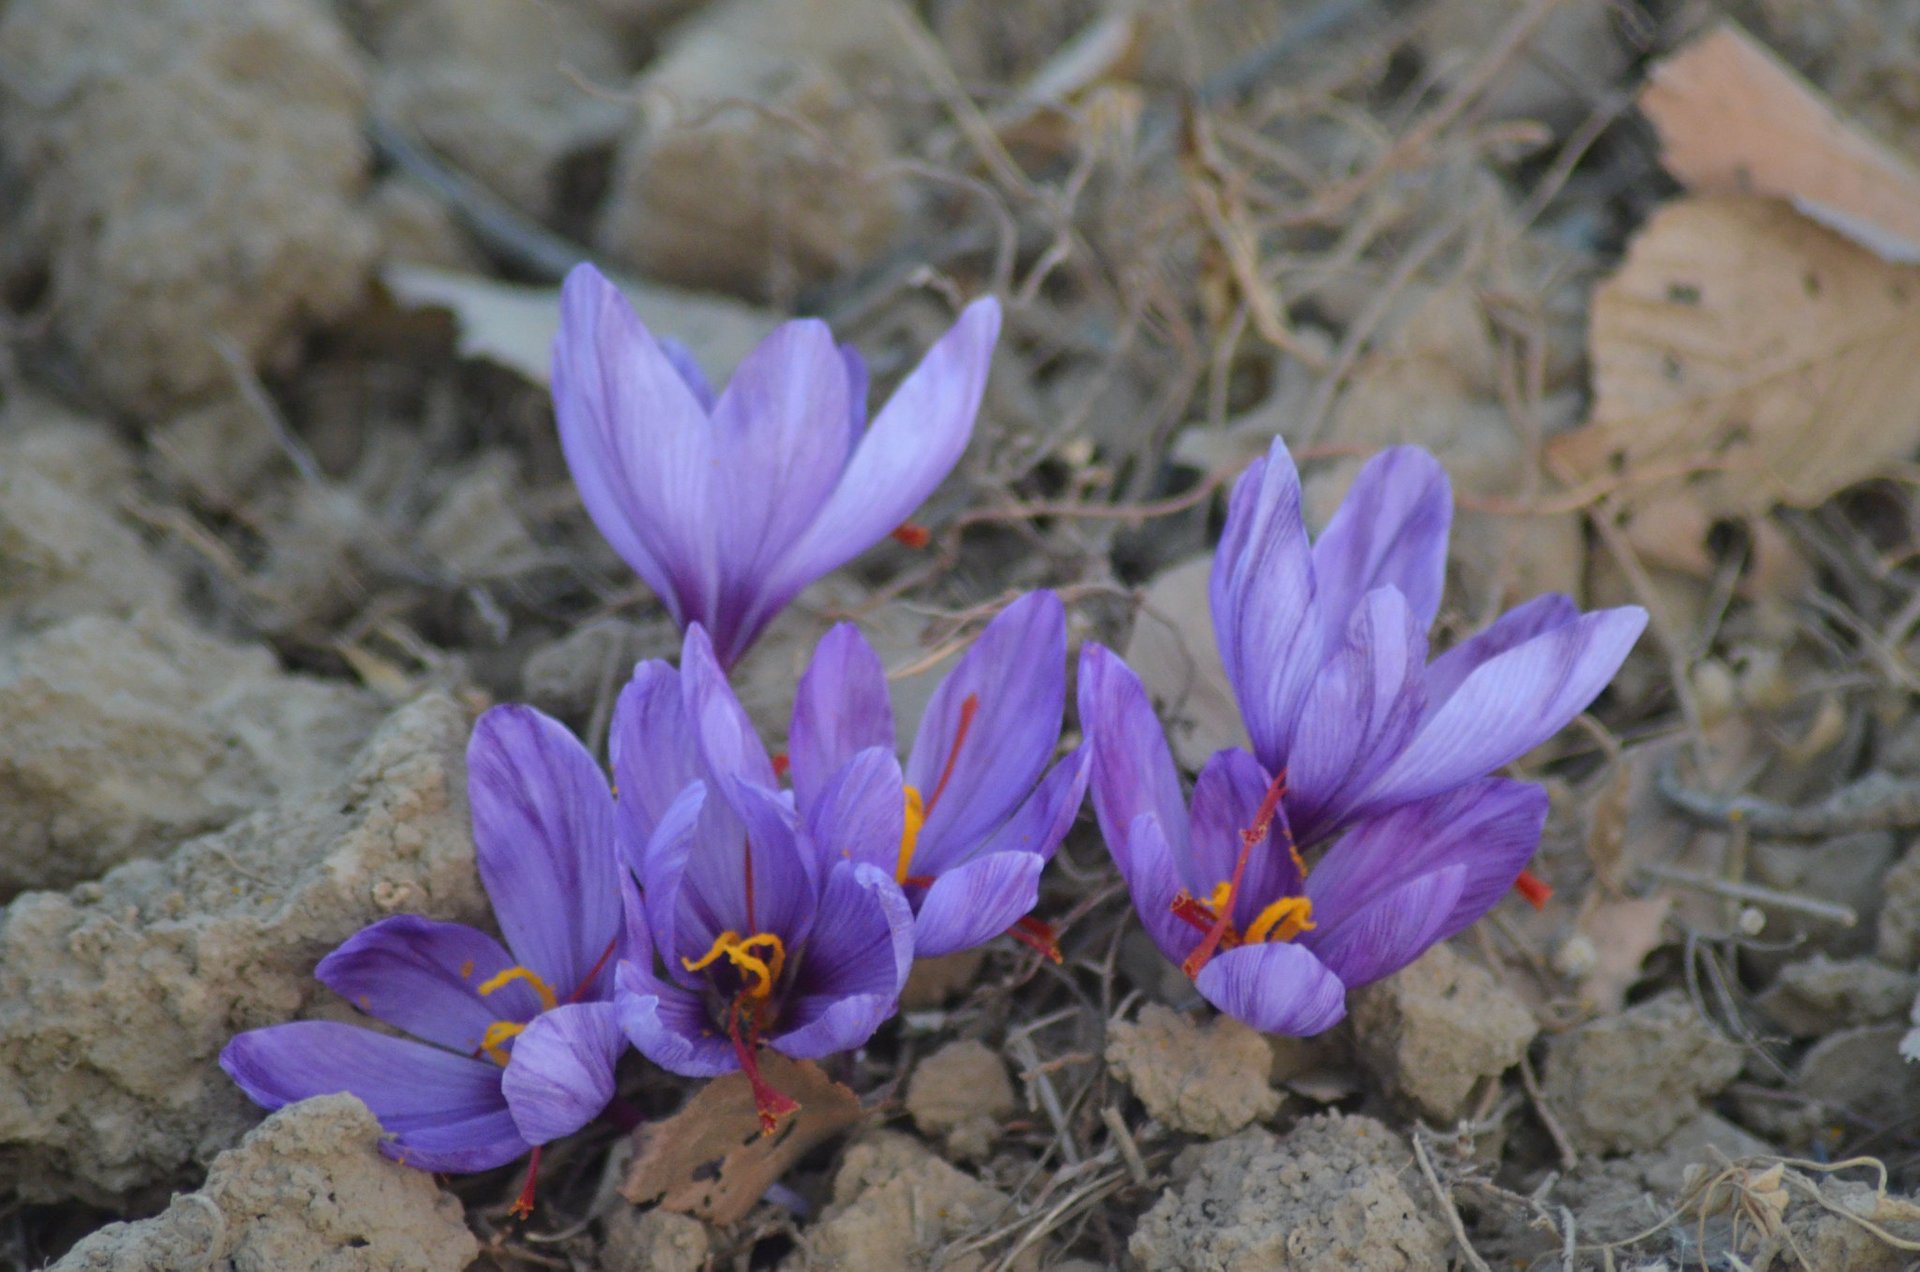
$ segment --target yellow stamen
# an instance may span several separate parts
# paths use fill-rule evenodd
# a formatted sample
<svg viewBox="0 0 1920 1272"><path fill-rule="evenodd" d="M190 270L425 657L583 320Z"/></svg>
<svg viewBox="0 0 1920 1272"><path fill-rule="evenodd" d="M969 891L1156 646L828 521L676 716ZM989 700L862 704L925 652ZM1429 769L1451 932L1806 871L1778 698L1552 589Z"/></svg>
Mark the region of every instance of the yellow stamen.
<svg viewBox="0 0 1920 1272"><path fill-rule="evenodd" d="M538 975L525 967L516 965L505 970L488 979L479 986L478 993L482 996L488 996L505 985L517 980L524 980L539 997L543 1010L553 1010L558 1005L555 993Z"/></svg>
<svg viewBox="0 0 1920 1272"><path fill-rule="evenodd" d="M903 829L896 872L896 881L904 885L910 875L912 859L920 832L926 819L926 811L922 795L914 786L908 784L905 788L905 811Z"/></svg>
<svg viewBox="0 0 1920 1272"><path fill-rule="evenodd" d="M1207 899L1206 906L1218 916L1230 902L1232 897L1232 887L1230 881L1222 881L1212 890Z"/></svg>
<svg viewBox="0 0 1920 1272"><path fill-rule="evenodd" d="M480 1043L480 1050L501 1067L507 1067L510 1057L504 1046L507 1040L523 1032L526 1027L523 1023L508 1021L496 1021L487 1028Z"/></svg>
<svg viewBox="0 0 1920 1272"><path fill-rule="evenodd" d="M1312 920L1312 905L1310 900L1302 895L1280 898L1262 910L1248 929L1245 940L1250 944L1270 941L1289 942L1302 932L1314 929L1316 925Z"/></svg>
<svg viewBox="0 0 1920 1272"><path fill-rule="evenodd" d="M755 933L743 939L735 931L727 930L717 936L707 952L697 960L682 959L683 967L690 972L699 972L724 956L748 982L743 992L750 997L764 1000L770 995L782 972L785 957L784 942L771 933Z"/></svg>

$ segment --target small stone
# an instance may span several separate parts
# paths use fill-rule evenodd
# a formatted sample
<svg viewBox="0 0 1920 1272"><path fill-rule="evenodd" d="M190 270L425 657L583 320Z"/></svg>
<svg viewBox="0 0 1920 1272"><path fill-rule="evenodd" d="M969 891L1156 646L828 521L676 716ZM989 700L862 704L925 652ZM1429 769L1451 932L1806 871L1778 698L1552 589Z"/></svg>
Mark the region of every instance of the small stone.
<svg viewBox="0 0 1920 1272"><path fill-rule="evenodd" d="M1363 1064L1379 1078L1387 1091L1434 1121L1448 1122L1461 1118L1478 1083L1498 1076L1519 1061L1539 1030L1533 1015L1517 997L1485 969L1458 956L1441 944L1401 971L1352 995L1351 1013L1356 1049Z"/></svg>
<svg viewBox="0 0 1920 1272"><path fill-rule="evenodd" d="M913 1072L905 1102L918 1130L931 1137L945 1137L950 1153L973 1160L986 1156L1003 1120L1016 1108L1014 1088L998 1055L976 1040L962 1040L949 1044L919 1063Z"/></svg>
<svg viewBox="0 0 1920 1272"><path fill-rule="evenodd" d="M1654 1148L1698 1113L1700 1098L1719 1092L1741 1071L1742 1049L1702 1018L1684 994L1667 993L1618 1014L1594 1020L1549 1040L1542 1081L1546 1100L1581 1147L1604 1152Z"/></svg>
<svg viewBox="0 0 1920 1272"><path fill-rule="evenodd" d="M711 1241L706 1225L696 1218L657 1208L643 1210L618 1204L605 1220L606 1235L601 1248L600 1267L619 1272L701 1272L711 1256Z"/></svg>
<svg viewBox="0 0 1920 1272"><path fill-rule="evenodd" d="M1114 1021L1110 1025L1105 1057L1112 1075L1130 1087L1151 1116L1173 1129L1214 1138L1229 1135L1278 1111L1282 1097L1267 1081L1272 1061L1265 1037L1233 1018L1220 1015L1202 1025L1166 1007L1151 1003L1141 1009L1137 1022Z"/></svg>
<svg viewBox="0 0 1920 1272"><path fill-rule="evenodd" d="M1751 868L1755 881L1795 895L1834 902L1852 910L1858 919L1851 927L1803 914L1777 911L1769 913L1767 933L1770 942L1814 949L1842 958L1872 952L1877 922L1890 891L1885 881L1899 849L1892 833L1884 831L1868 831L1838 836L1812 843L1756 842L1752 847Z"/></svg>
<svg viewBox="0 0 1920 1272"><path fill-rule="evenodd" d="M1709 1111L1702 1113L1673 1132L1657 1151L1630 1159L1646 1188L1656 1194L1676 1198L1683 1196L1686 1190L1686 1174L1689 1167L1705 1166L1716 1174L1727 1160L1774 1155L1774 1146L1743 1128Z"/></svg>
<svg viewBox="0 0 1920 1272"><path fill-rule="evenodd" d="M404 1268L421 1272L459 1272L479 1257L480 1246L467 1227L461 1202L438 1187L430 1173L405 1167L380 1154L381 1125L357 1098L343 1094L318 1097L279 1110L246 1136L237 1147L216 1157L201 1190L175 1199L163 1213L139 1222L110 1224L82 1240L54 1266L54 1272L140 1272L160 1268L296 1269L323 1268L349 1272Z"/></svg>
<svg viewBox="0 0 1920 1272"><path fill-rule="evenodd" d="M1898 968L1912 970L1920 965L1920 838L1916 838L1897 862L1879 881L1883 898L1875 929L1875 954L1881 961Z"/></svg>
<svg viewBox="0 0 1920 1272"><path fill-rule="evenodd" d="M1182 1153L1173 1166L1175 1181L1143 1217L1128 1250L1146 1272L1183 1272L1191 1270L1322 1272L1422 1270L1446 1266L1449 1237L1430 1200L1410 1193L1419 1180L1409 1148L1391 1129L1370 1118L1329 1113L1304 1120L1284 1140L1259 1127Z"/></svg>
<svg viewBox="0 0 1920 1272"><path fill-rule="evenodd" d="M1845 1027L1898 1020L1907 1010L1920 986L1915 977L1872 959L1832 960L1822 953L1785 966L1757 1002L1771 1020L1797 1038L1817 1037Z"/></svg>
<svg viewBox="0 0 1920 1272"><path fill-rule="evenodd" d="M1920 1099L1920 1067L1906 1060L1899 1049L1909 1026L1897 1023L1857 1027L1830 1033L1812 1045L1799 1063L1794 1090L1829 1106L1869 1110L1908 1108Z"/></svg>

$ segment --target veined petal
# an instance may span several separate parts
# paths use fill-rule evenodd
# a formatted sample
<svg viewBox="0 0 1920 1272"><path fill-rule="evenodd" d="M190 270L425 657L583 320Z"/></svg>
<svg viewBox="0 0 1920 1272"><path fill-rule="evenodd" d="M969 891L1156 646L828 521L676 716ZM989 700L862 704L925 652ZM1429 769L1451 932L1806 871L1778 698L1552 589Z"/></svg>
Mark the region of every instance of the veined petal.
<svg viewBox="0 0 1920 1272"><path fill-rule="evenodd" d="M1467 866L1455 864L1414 878L1375 895L1358 910L1324 922L1315 931L1304 934L1301 942L1351 989L1370 983L1406 966L1439 940L1467 880Z"/></svg>
<svg viewBox="0 0 1920 1272"><path fill-rule="evenodd" d="M1016 812L980 844L973 854L975 858L998 852L1029 852L1049 861L1073 824L1083 802L1092 771L1092 752L1090 744L1084 743L1055 765Z"/></svg>
<svg viewBox="0 0 1920 1272"><path fill-rule="evenodd" d="M1646 612L1636 606L1591 613L1489 658L1468 674L1454 693L1426 719L1407 746L1364 795L1363 809L1383 809L1453 788L1502 767L1554 735L1606 687L1645 626Z"/></svg>
<svg viewBox="0 0 1920 1272"><path fill-rule="evenodd" d="M680 674L684 708L704 767L718 779L741 778L769 790L778 786L770 758L750 718L735 696L705 631L696 623L685 633ZM725 795L730 783L724 780L717 782L720 794Z"/></svg>
<svg viewBox="0 0 1920 1272"><path fill-rule="evenodd" d="M802 1036L840 1000L861 996L895 1002L911 964L913 953L913 913L891 876L871 866L843 861L829 873L818 916L770 1043L788 1055L786 1040L795 1034Z"/></svg>
<svg viewBox="0 0 1920 1272"><path fill-rule="evenodd" d="M622 962L617 969L615 1003L621 1028L629 1041L649 1060L680 1076L700 1078L712 1077L735 1070L739 1065L730 1041L715 1028L701 996L657 979L632 962Z"/></svg>
<svg viewBox="0 0 1920 1272"><path fill-rule="evenodd" d="M501 1090L501 1069L489 1062L471 1059L423 1044L336 1022L304 1021L253 1030L234 1037L221 1052L220 1066L253 1101L271 1110L315 1096L345 1092L365 1103L394 1141L382 1148L408 1165L434 1171L475 1172L505 1164L526 1153L530 1146L516 1129Z"/></svg>
<svg viewBox="0 0 1920 1272"><path fill-rule="evenodd" d="M1448 476L1436 458L1416 446L1397 446L1382 451L1366 463L1313 548L1313 568L1318 590L1315 607L1324 640L1330 645L1343 637L1355 608L1365 595L1382 587L1394 587L1405 597L1414 627L1424 635L1437 615L1444 587L1447 545L1453 506Z"/></svg>
<svg viewBox="0 0 1920 1272"><path fill-rule="evenodd" d="M1571 597L1561 593L1546 593L1511 609L1484 630L1461 642L1432 662L1426 672L1426 714L1430 715L1448 700L1470 673L1493 657L1523 644L1544 633L1570 624L1581 616Z"/></svg>
<svg viewBox="0 0 1920 1272"><path fill-rule="evenodd" d="M745 625L774 566L820 512L846 466L850 442L844 425L849 415L847 367L825 324L813 318L783 323L743 359L712 411L714 446L725 500L715 524L721 541L719 603L710 628L720 661L732 666L759 631Z"/></svg>
<svg viewBox="0 0 1920 1272"><path fill-rule="evenodd" d="M1549 806L1544 789L1532 784L1490 777L1361 821L1331 848L1313 870L1305 887L1323 934L1372 903L1372 899L1419 877L1457 865L1465 870L1460 892L1433 939L1447 939L1476 920L1502 898L1537 847Z"/></svg>
<svg viewBox="0 0 1920 1272"><path fill-rule="evenodd" d="M509 948L561 996L602 997L611 990L611 975L601 958L620 931L612 795L606 778L588 752L567 729L532 708L518 705L492 708L477 723L468 749L469 787L478 868Z"/></svg>
<svg viewBox="0 0 1920 1272"><path fill-rule="evenodd" d="M1300 481L1284 442L1276 436L1266 459L1256 462L1236 481L1210 579L1210 601L1219 650L1259 760L1272 772L1288 766L1287 745L1307 687L1323 656L1322 628L1312 617L1316 602L1316 575L1302 514Z"/></svg>
<svg viewBox="0 0 1920 1272"><path fill-rule="evenodd" d="M1092 752L1091 795L1104 839L1120 870L1131 884L1134 873L1127 838L1139 815L1152 814L1164 841L1182 858L1188 846L1188 816L1177 771L1161 725L1141 681L1117 654L1091 641L1082 647L1079 669L1078 706L1081 725Z"/></svg>
<svg viewBox="0 0 1920 1272"><path fill-rule="evenodd" d="M1308 950L1296 944L1270 942L1244 946L1215 955L1201 970L1194 983L1197 990L1218 1009L1261 1032L1308 1037L1326 1031L1345 1015L1345 985Z"/></svg>
<svg viewBox="0 0 1920 1272"><path fill-rule="evenodd" d="M657 339L660 348L702 409L710 415L714 405L716 393L699 362L688 347L676 339L662 336Z"/></svg>
<svg viewBox="0 0 1920 1272"><path fill-rule="evenodd" d="M1196 780L1191 818L1191 853L1183 879L1190 894L1203 900L1219 884L1231 880L1242 846L1242 832L1253 826L1270 784L1270 776L1250 754L1236 747L1214 753ZM1267 836L1249 852L1232 917L1236 926L1247 928L1271 902L1300 892L1301 874L1289 849L1290 827L1283 803L1274 807Z"/></svg>
<svg viewBox="0 0 1920 1272"><path fill-rule="evenodd" d="M894 721L882 660L850 622L836 625L821 640L797 688L787 748L793 788L802 809L812 805L826 781L861 751L875 747L894 750Z"/></svg>
<svg viewBox="0 0 1920 1272"><path fill-rule="evenodd" d="M516 961L493 937L467 926L406 915L386 918L356 933L319 963L314 973L321 982L361 1010L416 1037L463 1054L476 1055L487 1029L498 1020L527 1020L542 1008L537 993L522 981L503 985L493 994L482 998L477 988Z"/></svg>
<svg viewBox="0 0 1920 1272"><path fill-rule="evenodd" d="M857 445L835 490L811 527L791 546L762 595L761 612L768 618L810 582L859 555L903 522L947 476L966 448L985 386L992 348L1001 325L998 303L987 297L968 306L956 323L901 384Z"/></svg>
<svg viewBox="0 0 1920 1272"><path fill-rule="evenodd" d="M591 266L582 264L569 273L562 290L560 327L553 346L552 390L561 446L584 505L603 536L652 588L680 624L711 617L719 575L714 527L712 434L706 412L673 359L652 336L620 292Z"/></svg>
<svg viewBox="0 0 1920 1272"><path fill-rule="evenodd" d="M881 1025L898 1010L897 996L886 994L857 994L844 997L807 999L796 1006L789 1015L803 1022L770 1040L768 1045L793 1059L815 1059L855 1048L865 1043Z"/></svg>
<svg viewBox="0 0 1920 1272"><path fill-rule="evenodd" d="M916 868L932 874L961 859L1025 800L1050 762L1059 739L1065 700L1065 613L1059 598L1049 590L1027 593L996 616L936 690L927 707L906 766L906 779L929 802L916 853ZM967 702L975 703L969 721Z"/></svg>
<svg viewBox="0 0 1920 1272"><path fill-rule="evenodd" d="M889 873L896 871L904 828L905 799L900 766L890 748L876 746L860 752L826 780L823 788L806 809L808 835L818 854L818 869L828 871L839 861L865 862Z"/></svg>
<svg viewBox="0 0 1920 1272"><path fill-rule="evenodd" d="M1172 906L1177 895L1183 888L1183 863L1168 843L1155 814L1141 813L1126 832L1125 851L1131 869L1122 871L1137 913L1150 937L1168 959L1178 965L1200 942L1204 933L1175 916Z"/></svg>
<svg viewBox="0 0 1920 1272"><path fill-rule="evenodd" d="M1425 693L1426 624L1410 611L1405 598L1392 585L1373 590L1358 602L1341 644L1314 681L1296 724L1290 749L1288 811L1303 845L1320 842L1355 806L1371 783L1403 749L1420 723Z"/></svg>
<svg viewBox="0 0 1920 1272"><path fill-rule="evenodd" d="M569 1004L540 1014L515 1040L511 1057L500 1084L516 1127L529 1144L541 1144L574 1132L600 1114L614 1094L614 1068L627 1043L611 1001Z"/></svg>
<svg viewBox="0 0 1920 1272"><path fill-rule="evenodd" d="M719 916L698 905L698 898L689 898L687 924L689 932L681 933L681 895L688 862L694 850L709 795L704 783L692 783L662 817L637 859L628 859L640 882L646 920L655 945L673 980L694 990L701 984L695 975L684 970L679 959L698 956L726 926Z"/></svg>
<svg viewBox="0 0 1920 1272"><path fill-rule="evenodd" d="M985 854L946 871L934 880L919 908L914 929L914 949L917 957L933 957L969 949L1000 935L1037 905L1039 880L1046 859L1035 853L1015 851Z"/></svg>
<svg viewBox="0 0 1920 1272"><path fill-rule="evenodd" d="M703 779L705 773L683 703L679 672L664 662L650 659L636 667L632 678L618 696L609 733L609 749L614 780L619 792L617 815L631 844L644 846L669 807L691 783Z"/></svg>

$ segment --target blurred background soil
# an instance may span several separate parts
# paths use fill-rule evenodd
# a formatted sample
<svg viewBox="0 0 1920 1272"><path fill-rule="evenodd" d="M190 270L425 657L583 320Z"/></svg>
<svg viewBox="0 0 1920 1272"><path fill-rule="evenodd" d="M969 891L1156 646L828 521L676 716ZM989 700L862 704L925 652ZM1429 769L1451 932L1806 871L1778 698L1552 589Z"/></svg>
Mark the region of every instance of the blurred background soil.
<svg viewBox="0 0 1920 1272"><path fill-rule="evenodd" d="M1920 178L1920 8L1888 0L0 0L0 1261L67 1268L1906 1268L1920 1250L1918 1081L1905 1056L1920 967L1920 513ZM1207 623L1204 579L1230 479L1279 432L1300 458L1316 525L1370 453L1414 441L1442 457L1459 498L1442 643L1543 590L1653 610L1651 631L1593 712L1515 768L1552 790L1541 910L1512 897L1476 928L1355 999L1351 1020L1317 1040L1265 1039L1210 1013L1140 931L1088 817L1049 873L1040 914L1064 932L1060 967L1009 943L919 968L900 1019L829 1070L866 1100L742 1215L634 1207L618 1195L634 1146L609 1125L548 1148L535 1215L510 1219L519 1170L442 1180L387 1163L357 1101L329 1097L262 1120L213 1062L234 1031L300 1017L354 1018L310 977L333 944L388 913L489 923L472 865L461 758L472 718L493 701L530 701L603 745L613 695L636 659L677 653L671 621L593 531L566 477L544 385L560 274L584 258L619 276L648 321L722 376L780 318L819 314L872 361L877 403L972 295L999 294L1008 316L978 430L961 467L921 512L927 545L885 544L803 595L738 672L740 692L774 741L815 638L853 617L882 651L909 728L942 670L1000 606L1036 586L1062 593L1073 636L1123 648L1158 698L1189 767L1239 731ZM629 1057L621 1090L652 1118L673 1115L695 1088Z"/></svg>

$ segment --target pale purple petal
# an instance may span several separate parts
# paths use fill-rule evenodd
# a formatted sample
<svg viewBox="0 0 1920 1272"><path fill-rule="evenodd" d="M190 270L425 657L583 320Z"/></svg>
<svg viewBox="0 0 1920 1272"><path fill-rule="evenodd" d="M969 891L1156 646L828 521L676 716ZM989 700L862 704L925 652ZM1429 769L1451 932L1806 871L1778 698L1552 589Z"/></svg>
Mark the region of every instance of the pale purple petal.
<svg viewBox="0 0 1920 1272"><path fill-rule="evenodd" d="M366 1104L392 1139L382 1150L411 1166L433 1171L472 1172L494 1168L524 1155L530 1146L515 1128L501 1089L500 1067L419 1043L336 1022L306 1021L253 1030L234 1037L221 1052L220 1067L257 1103L271 1110L319 1095L348 1092Z"/></svg>
<svg viewBox="0 0 1920 1272"><path fill-rule="evenodd" d="M697 975L684 970L681 958L697 958L726 926L720 917L697 905L697 898L689 898L686 923L689 929L683 940L681 896L687 865L695 845L709 792L703 783L691 784L658 823L652 836L629 863L640 882L646 918L654 942L673 979L693 990L703 983Z"/></svg>
<svg viewBox="0 0 1920 1272"><path fill-rule="evenodd" d="M314 973L321 982L361 1010L418 1038L466 1054L477 1054L487 1029L498 1020L527 1020L542 1008L537 994L523 981L511 982L483 998L478 987L515 963L511 955L493 937L465 925L439 922L411 915L386 918L356 933L319 963Z"/></svg>
<svg viewBox="0 0 1920 1272"><path fill-rule="evenodd" d="M843 343L838 348L847 374L849 416L848 455L856 448L868 425L868 401L870 390L870 373L865 358L852 343Z"/></svg>
<svg viewBox="0 0 1920 1272"><path fill-rule="evenodd" d="M1001 323L998 304L989 298L974 302L899 387L860 440L834 492L811 527L791 547L762 596L763 613L769 616L811 582L860 554L905 521L950 472L967 446L984 389L992 350Z"/></svg>
<svg viewBox="0 0 1920 1272"><path fill-rule="evenodd" d="M511 1059L500 1084L517 1128L528 1143L537 1145L571 1134L600 1114L614 1094L614 1068L627 1043L619 1025L618 1012L613 1002L573 1003L542 1013L515 1039Z"/></svg>
<svg viewBox="0 0 1920 1272"><path fill-rule="evenodd" d="M1262 1032L1298 1036L1316 1035L1338 1023L1345 1013L1345 985L1308 950L1294 944L1269 942L1245 946L1216 955L1202 968L1194 983L1197 990L1219 1010Z"/></svg>
<svg viewBox="0 0 1920 1272"><path fill-rule="evenodd" d="M1356 606L1343 640L1314 681L1296 725L1289 751L1287 807L1292 826L1304 846L1318 842L1348 814L1369 786L1405 746L1420 722L1424 702L1425 624L1412 613L1398 589L1388 586L1369 593Z"/></svg>
<svg viewBox="0 0 1920 1272"><path fill-rule="evenodd" d="M1549 631L1570 624L1581 616L1571 597L1561 593L1546 593L1509 610L1486 629L1463 641L1433 661L1426 671L1426 714L1431 715L1452 695L1471 672L1490 659Z"/></svg>
<svg viewBox="0 0 1920 1272"><path fill-rule="evenodd" d="M998 852L1029 852L1050 859L1074 823L1083 802L1092 771L1092 749L1086 742L1054 766L1013 815L982 842L974 853L976 857Z"/></svg>
<svg viewBox="0 0 1920 1272"><path fill-rule="evenodd" d="M611 975L602 958L621 930L614 831L614 805L607 778L581 743L564 727L528 706L493 707L477 723L468 748L469 788L478 869L509 949L561 996L604 997L611 989Z"/></svg>
<svg viewBox="0 0 1920 1272"><path fill-rule="evenodd" d="M1183 858L1188 846L1188 814L1177 771L1161 725L1138 678L1115 653L1091 641L1083 646L1079 665L1078 708L1082 729L1092 752L1091 795L1104 839L1122 874L1131 881L1135 873L1129 858L1128 837L1137 817L1152 814L1165 841Z"/></svg>
<svg viewBox="0 0 1920 1272"><path fill-rule="evenodd" d="M700 1078L717 1076L739 1067L730 1041L716 1029L702 996L657 979L632 962L622 962L617 969L615 1003L622 1032L649 1061L682 1076Z"/></svg>
<svg viewBox="0 0 1920 1272"><path fill-rule="evenodd" d="M866 1036L850 1037L846 1030L863 1023L868 1034L884 1020L904 983L913 957L913 913L891 876L871 866L844 862L832 869L820 901L819 916L793 979L771 1046L791 1056L818 1056L859 1044ZM870 1000L859 1013L833 1012L836 1003L856 998ZM873 1003L888 1009L874 1014Z"/></svg>
<svg viewBox="0 0 1920 1272"><path fill-rule="evenodd" d="M778 785L771 759L750 718L735 696L705 631L697 624L688 628L683 643L680 676L684 707L702 761L710 774L722 779L741 778L770 790ZM724 797L729 783L723 779L716 784Z"/></svg>
<svg viewBox="0 0 1920 1272"><path fill-rule="evenodd" d="M873 747L861 752L828 779L816 798L806 807L808 835L818 854L818 866L823 872L842 860L868 863L890 874L897 870L904 826L905 799L899 762L888 748Z"/></svg>
<svg viewBox="0 0 1920 1272"><path fill-rule="evenodd" d="M711 616L718 577L713 521L715 512L712 435L706 412L672 358L650 334L621 293L591 266L579 265L568 275L562 290L560 327L553 346L552 391L562 450L586 509L604 537L650 586L681 625Z"/></svg>
<svg viewBox="0 0 1920 1272"><path fill-rule="evenodd" d="M1151 938L1169 960L1179 964L1200 943L1203 933L1174 915L1172 905L1183 886L1181 866L1154 813L1141 813L1126 832L1124 852L1130 867L1123 872L1137 913ZM1117 862L1122 852L1114 852Z"/></svg>
<svg viewBox="0 0 1920 1272"><path fill-rule="evenodd" d="M662 336L658 338L659 347L703 410L710 414L714 405L716 394L702 367L690 349L677 339Z"/></svg>
<svg viewBox="0 0 1920 1272"><path fill-rule="evenodd" d="M1219 650L1259 760L1272 772L1288 766L1287 744L1312 675L1319 669L1323 654L1322 631L1311 616L1316 600L1316 578L1302 513L1300 481L1284 442L1276 436L1266 459L1256 462L1236 481L1210 579L1210 601Z"/></svg>
<svg viewBox="0 0 1920 1272"><path fill-rule="evenodd" d="M1394 587L1406 598L1414 626L1423 634L1430 628L1439 609L1446 573L1446 551L1453 507L1448 475L1429 452L1414 446L1396 446L1380 452L1363 466L1349 491L1313 547L1316 616L1327 644L1340 641L1361 598L1380 587Z"/></svg>
<svg viewBox="0 0 1920 1272"><path fill-rule="evenodd" d="M1415 878L1372 897L1360 910L1321 922L1318 928L1302 935L1301 942L1351 989L1370 983L1406 966L1442 937L1449 915L1454 911L1466 882L1467 866L1456 864Z"/></svg>
<svg viewBox="0 0 1920 1272"><path fill-rule="evenodd" d="M1242 832L1252 827L1271 783L1268 774L1248 752L1230 747L1210 757L1195 783L1191 826L1191 855L1183 878L1190 894L1204 900L1218 884L1230 882L1242 847ZM1289 850L1290 830L1285 806L1275 805L1266 837L1248 853L1232 916L1235 925L1244 929L1272 902L1299 892L1302 877Z"/></svg>
<svg viewBox="0 0 1920 1272"><path fill-rule="evenodd" d="M860 752L874 746L894 750L894 722L884 669L879 657L851 622L836 625L822 638L797 688L788 743L790 775L800 807L810 807L828 778Z"/></svg>
<svg viewBox="0 0 1920 1272"><path fill-rule="evenodd" d="M905 768L907 782L917 788L928 804L915 858L916 873L938 873L953 861L960 860L1024 801L1051 761L1060 735L1065 698L1065 613L1059 598L1048 590L1023 595L994 619L938 687L929 702ZM960 731L968 700L978 704L963 739Z"/></svg>
<svg viewBox="0 0 1920 1272"><path fill-rule="evenodd" d="M1002 934L1037 905L1039 880L1046 860L1038 854L1018 851L986 854L943 872L932 884L919 907L914 930L914 949L917 957L933 957L970 949Z"/></svg>
<svg viewBox="0 0 1920 1272"><path fill-rule="evenodd" d="M1407 747L1366 793L1364 808L1382 809L1447 790L1504 766L1557 733L1607 686L1647 622L1645 610L1628 607L1592 613L1542 634L1480 664L1423 724Z"/></svg>
<svg viewBox="0 0 1920 1272"><path fill-rule="evenodd" d="M1304 890L1314 905L1315 917L1329 928L1371 903L1372 898L1420 876L1457 865L1466 869L1460 895L1438 930L1435 940L1447 938L1475 921L1505 895L1538 846L1549 805L1544 789L1532 784L1490 777L1364 820L1337 842L1314 867Z"/></svg>
<svg viewBox="0 0 1920 1272"><path fill-rule="evenodd" d="M768 1045L793 1059L817 1059L855 1048L865 1043L879 1027L898 1010L898 1000L895 994L856 994L843 997L810 999L795 1009L795 1018L805 1022L769 1041Z"/></svg>
<svg viewBox="0 0 1920 1272"><path fill-rule="evenodd" d="M641 663L617 698L609 734L610 763L618 793L617 815L630 842L641 847L652 837L655 826L688 785L705 777L696 743L683 704L679 672L663 661L651 660Z"/></svg>

